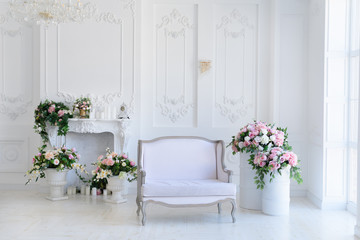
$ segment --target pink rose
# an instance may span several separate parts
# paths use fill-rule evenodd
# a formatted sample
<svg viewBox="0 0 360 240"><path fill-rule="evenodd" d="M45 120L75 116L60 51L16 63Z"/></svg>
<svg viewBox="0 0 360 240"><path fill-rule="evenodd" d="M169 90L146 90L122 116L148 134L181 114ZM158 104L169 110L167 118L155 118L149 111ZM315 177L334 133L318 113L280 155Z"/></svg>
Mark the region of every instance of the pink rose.
<svg viewBox="0 0 360 240"><path fill-rule="evenodd" d="M123 154L122 157L126 159L129 157L125 154Z"/></svg>
<svg viewBox="0 0 360 240"><path fill-rule="evenodd" d="M264 167L266 164L266 162L260 162L259 166L262 167Z"/></svg>
<svg viewBox="0 0 360 240"><path fill-rule="evenodd" d="M271 161L269 164L270 168L271 166L271 171L278 170L276 169L280 168L280 164L275 161Z"/></svg>
<svg viewBox="0 0 360 240"><path fill-rule="evenodd" d="M110 166L114 165L115 162L111 159L107 159L107 164L106 165Z"/></svg>
<svg viewBox="0 0 360 240"><path fill-rule="evenodd" d="M100 155L97 159L99 162L103 157L103 155Z"/></svg>
<svg viewBox="0 0 360 240"><path fill-rule="evenodd" d="M35 162L35 158L32 158L32 162L34 165Z"/></svg>
<svg viewBox="0 0 360 240"><path fill-rule="evenodd" d="M51 105L48 110L49 113L51 113L55 111L55 105Z"/></svg>
<svg viewBox="0 0 360 240"><path fill-rule="evenodd" d="M64 115L64 111L63 110L59 110L58 113L58 117L62 117Z"/></svg>
<svg viewBox="0 0 360 240"><path fill-rule="evenodd" d="M74 159L73 155L71 154L68 155L69 159Z"/></svg>
<svg viewBox="0 0 360 240"><path fill-rule="evenodd" d="M133 166L135 166L135 162L134 161L130 161L130 165Z"/></svg>
<svg viewBox="0 0 360 240"><path fill-rule="evenodd" d="M61 162L57 159L54 160L54 165L57 165Z"/></svg>
<svg viewBox="0 0 360 240"><path fill-rule="evenodd" d="M39 158L42 154L41 153L37 153L37 155Z"/></svg>
<svg viewBox="0 0 360 240"><path fill-rule="evenodd" d="M250 146L251 143L249 141L245 141L244 143L244 147L246 147Z"/></svg>
<svg viewBox="0 0 360 240"><path fill-rule="evenodd" d="M234 145L232 145L232 150L237 153L238 151L237 147Z"/></svg>
<svg viewBox="0 0 360 240"><path fill-rule="evenodd" d="M267 158L266 154L265 154L261 152L257 153L255 157L253 162L254 164L259 166L261 167L265 166Z"/></svg>
<svg viewBox="0 0 360 240"><path fill-rule="evenodd" d="M76 148L72 148L71 150L72 152L76 152Z"/></svg>
<svg viewBox="0 0 360 240"><path fill-rule="evenodd" d="M290 157L288 161L289 161L289 165L292 166L296 166L298 162L297 155L295 153L291 152L289 152Z"/></svg>

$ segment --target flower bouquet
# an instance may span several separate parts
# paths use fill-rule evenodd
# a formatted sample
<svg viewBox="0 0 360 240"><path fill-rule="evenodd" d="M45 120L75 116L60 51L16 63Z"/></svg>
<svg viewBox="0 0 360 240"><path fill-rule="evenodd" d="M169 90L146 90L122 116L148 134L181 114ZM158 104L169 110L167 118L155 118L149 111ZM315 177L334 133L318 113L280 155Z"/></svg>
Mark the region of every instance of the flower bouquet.
<svg viewBox="0 0 360 240"><path fill-rule="evenodd" d="M65 147L58 148L54 148L50 150L45 150L46 146L47 145L43 145L39 150L39 152L32 158L33 166L27 173L29 178L26 184L30 183L34 178L36 182L40 178L45 178L46 176L44 171L48 169L53 169L59 172L72 169L75 169L77 174L81 180L85 180L79 175L78 171L86 173L85 166L81 165L78 161L80 157L75 148L69 149Z"/></svg>
<svg viewBox="0 0 360 240"><path fill-rule="evenodd" d="M58 126L58 136L65 136L69 130L68 121L69 118L72 118L72 113L66 105L60 102L56 102L48 100L43 101L45 102L40 102L34 113L35 121L34 128L36 133L39 133L41 137L44 144L49 143L49 138L48 134L46 130L46 122L53 126Z"/></svg>
<svg viewBox="0 0 360 240"><path fill-rule="evenodd" d="M243 152L250 153L250 158L247 162L251 165L253 170L256 170L255 183L258 189L264 189L265 183L264 179L265 175L270 174L270 183L275 177L275 173L278 172L281 176L281 171L290 167L290 178L294 178L299 184L302 183L302 179L298 165L299 161L295 153L291 152L292 148L288 143L287 137L288 139L287 129L277 128L272 125L264 123L256 120L254 123L244 126L236 136L232 136L232 142L227 146L231 145L234 155L238 152Z"/></svg>
<svg viewBox="0 0 360 240"><path fill-rule="evenodd" d="M106 150L106 156L100 155L98 158L96 163L92 164L96 166L96 169L92 171L93 179L92 177L92 182L91 186L100 189L105 189L108 182L108 179L112 176L117 176L120 178L127 178L128 182L134 181L137 177L136 170L137 172L137 167L134 161L129 160L127 154L118 154L114 152L111 152L108 147Z"/></svg>
<svg viewBox="0 0 360 240"><path fill-rule="evenodd" d="M76 99L74 103L73 109L74 111L77 110L79 111L79 114L80 118L89 118L91 106L91 102L90 98L82 97L77 99Z"/></svg>

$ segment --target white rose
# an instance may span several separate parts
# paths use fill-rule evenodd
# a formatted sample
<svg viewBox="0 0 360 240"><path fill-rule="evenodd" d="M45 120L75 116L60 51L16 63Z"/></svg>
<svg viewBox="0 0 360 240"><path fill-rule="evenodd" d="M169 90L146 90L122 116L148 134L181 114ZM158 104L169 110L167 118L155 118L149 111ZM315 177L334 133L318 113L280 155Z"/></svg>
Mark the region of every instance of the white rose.
<svg viewBox="0 0 360 240"><path fill-rule="evenodd" d="M278 156L276 156L272 159L275 161L279 160L278 159Z"/></svg>
<svg viewBox="0 0 360 240"><path fill-rule="evenodd" d="M263 135L261 138L261 142L262 144L266 144L269 143L269 137L267 135Z"/></svg>
<svg viewBox="0 0 360 240"><path fill-rule="evenodd" d="M242 148L244 147L244 142L239 142L239 147Z"/></svg>
<svg viewBox="0 0 360 240"><path fill-rule="evenodd" d="M250 137L248 136L246 136L245 139L245 141L250 141Z"/></svg>
<svg viewBox="0 0 360 240"><path fill-rule="evenodd" d="M125 161L124 163L123 161L122 166L125 167L126 165Z"/></svg>
<svg viewBox="0 0 360 240"><path fill-rule="evenodd" d="M261 132L265 135L267 135L268 131L265 129L261 129Z"/></svg>
<svg viewBox="0 0 360 240"><path fill-rule="evenodd" d="M271 135L270 138L271 141L275 141L276 138L275 135Z"/></svg>
<svg viewBox="0 0 360 240"><path fill-rule="evenodd" d="M258 149L261 151L263 151L263 147L262 146L258 146Z"/></svg>
<svg viewBox="0 0 360 240"><path fill-rule="evenodd" d="M257 138L256 136L254 140L259 143L260 141L261 143L261 137L257 136Z"/></svg>

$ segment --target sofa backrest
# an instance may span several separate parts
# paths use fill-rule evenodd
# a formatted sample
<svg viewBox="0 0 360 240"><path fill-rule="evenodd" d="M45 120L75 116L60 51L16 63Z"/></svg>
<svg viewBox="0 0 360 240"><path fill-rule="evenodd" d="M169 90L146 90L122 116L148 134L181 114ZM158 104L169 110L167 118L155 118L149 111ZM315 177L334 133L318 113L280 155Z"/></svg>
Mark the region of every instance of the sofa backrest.
<svg viewBox="0 0 360 240"><path fill-rule="evenodd" d="M182 180L217 179L217 173L216 169L221 153L218 153L219 149L218 145L224 143L221 141L211 141L204 138L192 137L165 137L147 141L139 141L139 166L146 171L146 179L163 180L161 179L174 180Z"/></svg>

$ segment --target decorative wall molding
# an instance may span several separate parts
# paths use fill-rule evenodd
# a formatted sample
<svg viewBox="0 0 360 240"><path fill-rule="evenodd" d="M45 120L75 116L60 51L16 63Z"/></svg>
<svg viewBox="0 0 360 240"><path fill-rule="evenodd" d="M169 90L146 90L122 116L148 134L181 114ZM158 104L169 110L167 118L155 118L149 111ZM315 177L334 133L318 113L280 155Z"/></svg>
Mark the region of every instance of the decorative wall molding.
<svg viewBox="0 0 360 240"><path fill-rule="evenodd" d="M5 37L11 38L20 37L21 43L23 40L23 31L21 26L14 30L12 28L11 30L1 27L1 37L2 41L1 48L2 65L1 84L2 88L0 94L0 113L6 115L12 120L16 120L19 116L24 114L27 112L27 108L31 105L32 99L27 98L25 92L20 93L16 96L9 96L6 92L5 66L6 60L5 50L6 48L5 41ZM0 18L0 24L7 22L7 16L1 15ZM32 91L30 88L26 90ZM23 50L23 47L18 47ZM21 52L22 56L25 53ZM18 64L22 65L21 63ZM22 80L25 81L27 80Z"/></svg>
<svg viewBox="0 0 360 240"><path fill-rule="evenodd" d="M249 117L249 111L256 106L256 70L257 52L256 48L257 44L256 31L255 23L250 20L248 16L243 14L236 8L227 15L222 16L220 21L216 26L216 45L216 51L215 58L216 62L215 73L215 107L220 115L227 119L230 122L235 124L237 122L242 118ZM241 49L243 56L239 56L242 58L242 62L237 63L243 66L239 66L242 72L237 78L238 86L229 85L229 71L231 68L230 64L236 60L234 59L229 59L228 51L233 51L237 49L228 49L230 43L237 44L238 48ZM254 85L252 87L254 91L251 99L244 94L249 90L245 88L250 85ZM228 93L228 88L239 88L238 95L235 96ZM252 71L253 80L247 78L245 71L249 72ZM255 46L249 45L255 43ZM259 16L255 16L257 20ZM217 74L221 73L221 77ZM235 76L230 76L230 77L234 78Z"/></svg>
<svg viewBox="0 0 360 240"><path fill-rule="evenodd" d="M8 136L2 136L0 139L0 162L1 166L0 171L4 173L9 172L15 173L16 172L25 172L27 167L26 161L27 157L27 139L23 138L16 138Z"/></svg>
<svg viewBox="0 0 360 240"><path fill-rule="evenodd" d="M182 118L189 112L190 108L194 108L194 106L192 103L186 104L184 98L184 94L177 99L171 99L166 96L164 96L164 104L158 103L157 104L157 105L160 109L163 116L167 117L174 123L178 120Z"/></svg>
<svg viewBox="0 0 360 240"><path fill-rule="evenodd" d="M32 103L32 101L30 100L25 100L24 96L20 95L16 97L9 97L2 93L0 93L0 113L7 115L11 120L15 120L21 115L26 113L28 108Z"/></svg>
<svg viewBox="0 0 360 240"><path fill-rule="evenodd" d="M156 83L156 90L155 94L156 102L156 107L158 107L162 116L169 119L173 123L175 123L186 116L194 106L194 101L192 95L187 93L193 91L187 83L189 77L194 77L186 75L187 68L186 64L188 51L187 43L188 31L193 31L193 25L187 16L181 14L178 9L174 8L169 14L161 17L161 22L155 25L156 27L156 75L155 79ZM181 84L182 88L177 96L169 95L169 84L168 74L169 70L168 62L170 57L168 47L169 41L176 41L174 40L181 41L180 45L183 49L183 61L181 62L182 66L178 66L183 69L183 75ZM163 72L160 73L159 68L159 64L158 57L164 57L163 62L164 60ZM159 45L165 53L165 56L159 56L160 49ZM159 77L161 73L165 77L160 81ZM160 43L161 39L165 44ZM163 91L160 91L160 85ZM162 31L164 35L162 39ZM179 65L181 60L179 59Z"/></svg>

